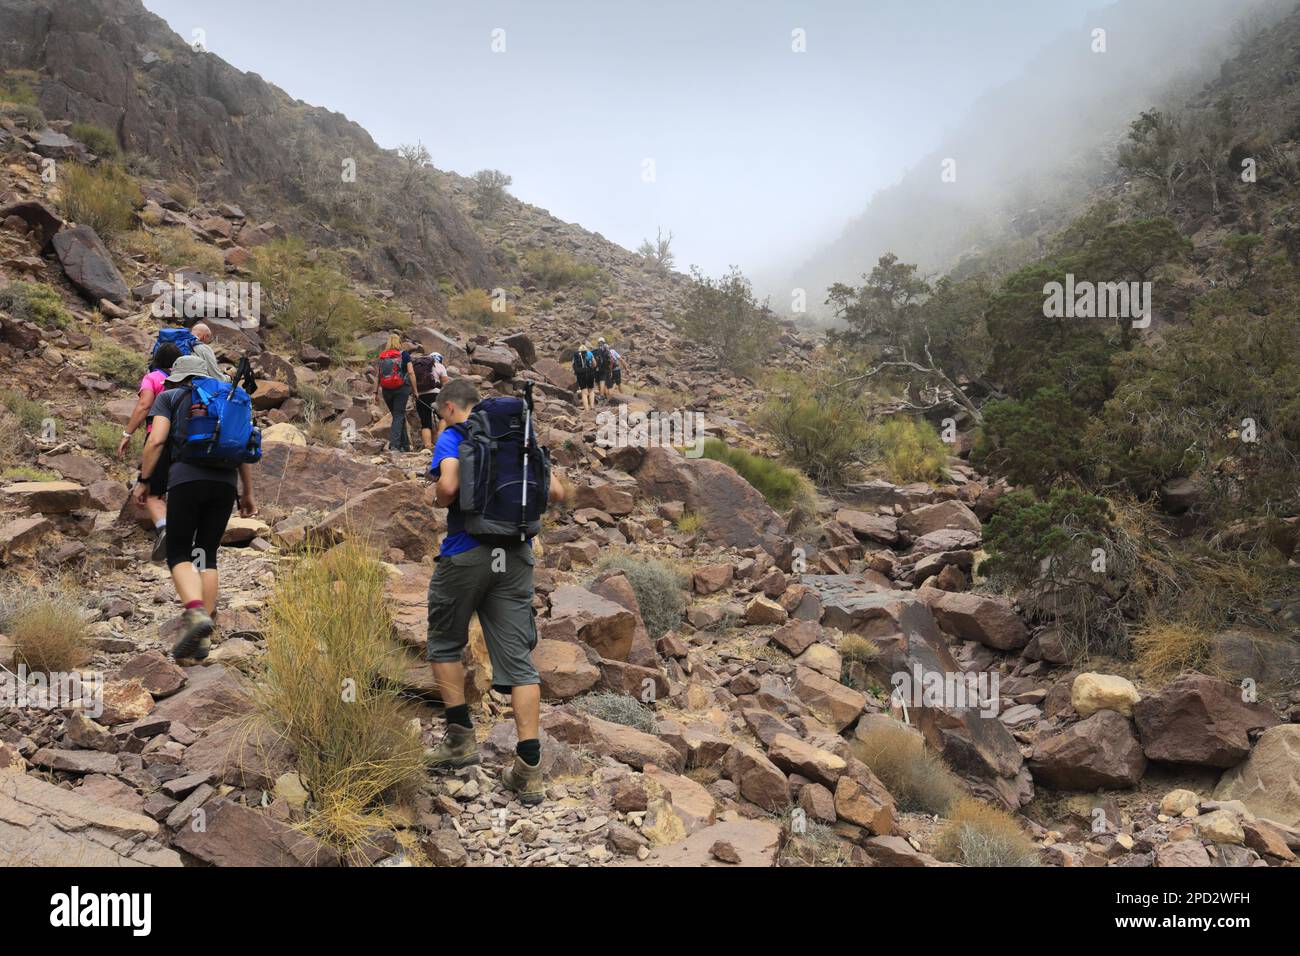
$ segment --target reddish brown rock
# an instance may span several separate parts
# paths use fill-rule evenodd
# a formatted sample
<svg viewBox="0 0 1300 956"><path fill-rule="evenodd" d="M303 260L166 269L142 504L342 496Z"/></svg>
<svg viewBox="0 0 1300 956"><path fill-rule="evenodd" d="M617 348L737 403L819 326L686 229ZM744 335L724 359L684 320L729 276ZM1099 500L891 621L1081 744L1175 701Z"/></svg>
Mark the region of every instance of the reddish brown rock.
<svg viewBox="0 0 1300 956"><path fill-rule="evenodd" d="M1241 687L1200 673L1181 677L1133 705L1133 714L1147 759L1228 769L1251 755L1250 734L1280 724L1280 720L1264 704L1243 702Z"/></svg>
<svg viewBox="0 0 1300 956"><path fill-rule="evenodd" d="M927 587L919 590L917 596L929 605L942 630L964 640L971 640L999 650L1008 651L1021 649L1029 642L1029 634L1022 620L1016 615L1009 602L1003 599L967 592L952 592Z"/></svg>
<svg viewBox="0 0 1300 956"><path fill-rule="evenodd" d="M723 762L724 773L737 787L742 797L765 810L778 811L791 804L789 784L785 776L773 762L755 748L742 744L735 744L728 753Z"/></svg>
<svg viewBox="0 0 1300 956"><path fill-rule="evenodd" d="M1105 710L1037 740L1029 764L1035 779L1056 789L1084 791L1100 789L1122 789L1136 786L1146 769L1147 759L1129 720L1113 711Z"/></svg>
<svg viewBox="0 0 1300 956"><path fill-rule="evenodd" d="M555 640L539 640L533 651L533 660L541 678L541 691L544 698L564 700L587 692L601 679L601 669L588 660L585 645Z"/></svg>
<svg viewBox="0 0 1300 956"><path fill-rule="evenodd" d="M597 650L601 657L624 661L628 660L637 624L637 617L625 608L586 589L571 584L556 589L551 596L551 619L557 621L571 620L576 627L576 632L579 639Z"/></svg>

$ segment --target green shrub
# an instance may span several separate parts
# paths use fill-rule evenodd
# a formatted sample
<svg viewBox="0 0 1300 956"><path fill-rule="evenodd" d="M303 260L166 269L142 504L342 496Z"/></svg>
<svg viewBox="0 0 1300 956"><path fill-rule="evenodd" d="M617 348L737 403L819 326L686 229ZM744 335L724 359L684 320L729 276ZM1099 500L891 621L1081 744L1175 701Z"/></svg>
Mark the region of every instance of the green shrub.
<svg viewBox="0 0 1300 956"><path fill-rule="evenodd" d="M6 389L0 392L0 403L9 409L18 419L23 429L28 432L35 432L39 430L43 423L50 415L48 408L41 402L30 399L16 389Z"/></svg>
<svg viewBox="0 0 1300 956"><path fill-rule="evenodd" d="M100 420L89 424L87 429L96 449L104 455L114 457L121 439L122 428L118 423ZM142 451L146 434L144 428L139 428L133 434L127 453L128 461L137 461Z"/></svg>
<svg viewBox="0 0 1300 956"><path fill-rule="evenodd" d="M1076 404L1064 389L1054 385L1039 390L1025 400L1009 399L989 403L984 410L985 419L972 454L972 461L976 466L1006 478L1014 484L1033 487L1043 493L1062 478L1087 474L1090 462L1084 448L1084 435L1088 422L1087 411Z"/></svg>
<svg viewBox="0 0 1300 956"><path fill-rule="evenodd" d="M109 339L101 337L94 342L89 365L92 371L120 385L136 387L148 364L141 355Z"/></svg>
<svg viewBox="0 0 1300 956"><path fill-rule="evenodd" d="M821 486L838 486L848 481L860 459L870 434L866 413L860 396L853 389L836 387L832 373L822 373L811 377L786 373L774 377L768 387L769 397L759 411L760 424L770 432L783 456Z"/></svg>
<svg viewBox="0 0 1300 956"><path fill-rule="evenodd" d="M33 84L40 78L34 71L18 70L0 72L0 103L7 105L35 107L38 101L38 97Z"/></svg>
<svg viewBox="0 0 1300 956"><path fill-rule="evenodd" d="M936 854L940 859L972 867L1032 867L1040 865L1038 848L1014 819L1004 811L972 797L966 797L957 802L949 813L949 818L939 833Z"/></svg>
<svg viewBox="0 0 1300 956"><path fill-rule="evenodd" d="M76 122L71 126L70 133L72 138L81 142L93 153L103 158L116 159L120 151L116 134L110 131L88 123Z"/></svg>
<svg viewBox="0 0 1300 956"><path fill-rule="evenodd" d="M69 327L73 317L64 307L61 298L56 290L45 283L21 281L12 281L0 288L0 310L6 311L16 319L29 321L48 329Z"/></svg>
<svg viewBox="0 0 1300 956"><path fill-rule="evenodd" d="M30 131L39 131L45 129L47 125L47 121L42 111L34 105L8 105L0 107L0 112L9 117Z"/></svg>
<svg viewBox="0 0 1300 956"><path fill-rule="evenodd" d="M494 300L487 291L475 288L453 295L449 303L449 314L458 321L475 328L485 328L510 322L514 316L513 306L507 304L504 310L498 311L493 308Z"/></svg>
<svg viewBox="0 0 1300 956"><path fill-rule="evenodd" d="M1026 586L1039 578L1044 560L1086 568L1092 561L1092 550L1108 541L1111 524L1111 509L1106 499L1086 493L1076 488L1057 488L1041 500L1029 490L1017 489L1002 496L986 527L984 541L989 557L980 567L981 573L1005 576L1017 586Z"/></svg>
<svg viewBox="0 0 1300 956"><path fill-rule="evenodd" d="M90 226L105 241L131 229L135 221L135 209L140 202L139 186L132 177L117 165L105 164L93 168L73 163L63 163L58 170L58 180L61 198L60 206L66 218L78 224Z"/></svg>
<svg viewBox="0 0 1300 956"><path fill-rule="evenodd" d="M738 374L749 374L769 356L782 333L781 323L772 312L767 301L758 302L750 282L735 266L717 281L706 276L696 267L691 268L692 281L686 292L681 313L674 320L679 330L690 342L715 351L722 369Z"/></svg>
<svg viewBox="0 0 1300 956"><path fill-rule="evenodd" d="M598 718L631 727L646 733L652 731L656 719L654 710L629 695L611 692L597 692L580 696L572 701L575 708Z"/></svg>
<svg viewBox="0 0 1300 956"><path fill-rule="evenodd" d="M776 510L785 510L802 500L806 501L810 496L807 480L795 470L784 466L777 462L740 449L732 448L719 439L709 439L704 442L703 456L727 464L764 496L766 501Z"/></svg>
<svg viewBox="0 0 1300 956"><path fill-rule="evenodd" d="M895 416L877 426L871 432L871 443L879 455L891 481L901 484L916 482L938 482L945 477L949 447L928 422Z"/></svg>
<svg viewBox="0 0 1300 956"><path fill-rule="evenodd" d="M679 626L687 604L683 575L668 564L652 558L640 558L627 553L615 552L602 557L596 564L597 572L618 571L625 575L636 596L646 628L653 641Z"/></svg>
<svg viewBox="0 0 1300 956"><path fill-rule="evenodd" d="M581 263L572 256L560 250L549 248L539 248L525 252L521 263L523 272L548 292L571 286L593 287L603 284L606 276L598 266Z"/></svg>
<svg viewBox="0 0 1300 956"><path fill-rule="evenodd" d="M928 750L920 733L900 723L896 726L877 724L850 745L854 755L871 769L894 798L897 808L902 811L944 814L965 794L958 779L939 756Z"/></svg>
<svg viewBox="0 0 1300 956"><path fill-rule="evenodd" d="M0 472L0 477L7 481L21 482L26 481L36 482L55 481L60 480L60 476L56 472L29 466L16 466L6 468Z"/></svg>
<svg viewBox="0 0 1300 956"><path fill-rule="evenodd" d="M137 228L121 238L121 245L129 253L142 255L147 260L174 269L186 268L219 277L225 274L225 261L222 252L214 246L198 239L188 227L176 226L152 231Z"/></svg>

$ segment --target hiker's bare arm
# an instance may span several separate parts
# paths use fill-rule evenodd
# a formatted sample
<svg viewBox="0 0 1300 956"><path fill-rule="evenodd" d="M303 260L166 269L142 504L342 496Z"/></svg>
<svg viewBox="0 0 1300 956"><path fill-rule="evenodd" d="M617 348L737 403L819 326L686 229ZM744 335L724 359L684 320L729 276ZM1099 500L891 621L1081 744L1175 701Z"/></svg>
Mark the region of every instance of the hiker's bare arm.
<svg viewBox="0 0 1300 956"><path fill-rule="evenodd" d="M553 472L550 478L549 499L549 503L560 503L566 498L566 489L560 478Z"/></svg>
<svg viewBox="0 0 1300 956"><path fill-rule="evenodd" d="M145 421L156 397L151 390L142 389L139 394L136 406L133 410L124 430L128 434L124 434L119 444L118 452L119 458L123 455L130 442L130 437Z"/></svg>
<svg viewBox="0 0 1300 956"><path fill-rule="evenodd" d="M244 463L239 466L240 491L239 504L239 510L242 517L250 517L255 513L256 509L253 487L252 469L251 464Z"/></svg>
<svg viewBox="0 0 1300 956"><path fill-rule="evenodd" d="M459 488L459 461L454 458L447 458L442 460L439 469L439 475L435 487L435 499L438 507L446 508L457 499Z"/></svg>
<svg viewBox="0 0 1300 956"><path fill-rule="evenodd" d="M155 417L154 423L144 447L140 471L141 475L147 478L151 476L159 461L161 450L165 445L169 435L171 422L164 414Z"/></svg>

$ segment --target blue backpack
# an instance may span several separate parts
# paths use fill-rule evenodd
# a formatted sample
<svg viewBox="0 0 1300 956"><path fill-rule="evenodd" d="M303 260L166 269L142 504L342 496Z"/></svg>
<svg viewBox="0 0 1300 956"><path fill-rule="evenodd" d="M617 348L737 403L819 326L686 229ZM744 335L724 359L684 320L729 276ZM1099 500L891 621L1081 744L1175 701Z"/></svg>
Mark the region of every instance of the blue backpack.
<svg viewBox="0 0 1300 956"><path fill-rule="evenodd" d="M482 544L504 545L528 540L540 533L540 517L547 510L551 468L548 452L539 445L529 417L531 413L524 400L513 397L495 397L480 401L460 428L464 437L458 448L460 483L458 503L465 520L465 530Z"/></svg>
<svg viewBox="0 0 1300 956"><path fill-rule="evenodd" d="M189 387L191 393L189 413L184 430L178 428L178 456L181 461L210 468L233 469L244 463L257 463L261 457L261 432L253 423L251 399L245 390L229 382L200 377L191 379Z"/></svg>
<svg viewBox="0 0 1300 956"><path fill-rule="evenodd" d="M163 328L159 333L151 354L155 355L160 347L165 344L174 344L179 350L181 355L190 355L198 344L198 340L188 328Z"/></svg>

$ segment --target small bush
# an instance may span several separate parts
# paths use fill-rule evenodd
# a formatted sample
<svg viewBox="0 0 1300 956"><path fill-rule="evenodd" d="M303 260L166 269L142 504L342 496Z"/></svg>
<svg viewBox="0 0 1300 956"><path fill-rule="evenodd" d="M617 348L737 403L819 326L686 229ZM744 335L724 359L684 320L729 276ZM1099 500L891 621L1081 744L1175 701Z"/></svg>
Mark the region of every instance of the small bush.
<svg viewBox="0 0 1300 956"><path fill-rule="evenodd" d="M189 185L179 182L170 182L165 187L165 191L169 198L187 210L193 208L198 202L197 194Z"/></svg>
<svg viewBox="0 0 1300 956"><path fill-rule="evenodd" d="M625 575L634 592L641 610L642 617L651 639L655 640L679 626L687 604L682 574L660 560L636 557L625 553L614 553L602 557L596 564L597 571L619 571Z"/></svg>
<svg viewBox="0 0 1300 956"><path fill-rule="evenodd" d="M141 355L107 338L100 338L94 343L90 361L90 368L98 374L121 385L128 386L137 385L148 364Z"/></svg>
<svg viewBox="0 0 1300 956"><path fill-rule="evenodd" d="M837 836L833 828L819 822L803 818L799 830L793 827L791 813L787 813L782 824L787 838L778 858L778 865L796 867L814 866L819 867L848 867L854 864L847 842Z"/></svg>
<svg viewBox="0 0 1300 956"><path fill-rule="evenodd" d="M880 648L871 640L855 634L846 634L841 638L839 650L844 660L867 664L880 655Z"/></svg>
<svg viewBox="0 0 1300 956"><path fill-rule="evenodd" d="M700 527L701 520L698 514L694 512L685 512L675 523L676 530L681 533L691 535L697 533Z"/></svg>
<svg viewBox="0 0 1300 956"><path fill-rule="evenodd" d="M34 71L14 70L0 74L0 102L8 106L20 106L35 107L38 101L37 93L33 85L38 79L38 75Z"/></svg>
<svg viewBox="0 0 1300 956"><path fill-rule="evenodd" d="M136 152L127 152L123 157L122 163L130 174L137 176L156 180L161 174L161 168L158 160L151 156Z"/></svg>
<svg viewBox="0 0 1300 956"><path fill-rule="evenodd" d="M848 481L862 456L870 434L866 413L860 396L851 389L836 386L833 375L826 373L812 377L786 373L774 377L768 388L770 396L759 411L760 422L772 435L784 457L799 468L819 485L838 486Z"/></svg>
<svg viewBox="0 0 1300 956"><path fill-rule="evenodd" d="M1034 867L1040 864L1038 848L1008 813L977 799L966 797L958 801L949 812L949 819L939 833L936 853L940 859L972 867Z"/></svg>
<svg viewBox="0 0 1300 956"><path fill-rule="evenodd" d="M571 286L580 286L592 288L602 285L607 277L599 267L582 263L563 251L549 248L542 248L527 251L522 258L522 270L546 291L554 291Z"/></svg>
<svg viewBox="0 0 1300 956"><path fill-rule="evenodd" d="M770 459L764 458L741 449L733 449L718 439L708 439L704 445L704 457L719 461L729 466L761 493L767 502L776 510L785 510L802 500L807 500L811 495L807 481L798 472Z"/></svg>
<svg viewBox="0 0 1300 956"><path fill-rule="evenodd" d="M960 782L939 756L928 750L921 735L899 723L897 727L885 725L873 727L851 745L855 756L868 766L890 792L900 811L945 814L964 794Z"/></svg>
<svg viewBox="0 0 1300 956"><path fill-rule="evenodd" d="M458 321L475 328L484 328L507 323L513 319L513 307L507 304L505 309L498 311L493 308L493 298L487 291L480 289L469 289L452 296L448 306L450 315Z"/></svg>
<svg viewBox="0 0 1300 956"><path fill-rule="evenodd" d="M90 226L105 241L131 229L135 221L135 209L140 201L140 193L137 183L120 167L108 164L93 168L68 162L59 167L58 179L61 198L60 206L66 218L78 224Z"/></svg>
<svg viewBox="0 0 1300 956"><path fill-rule="evenodd" d="M7 481L35 481L39 482L60 480L60 476L54 472L30 466L20 466L7 467L0 473L0 477Z"/></svg>
<svg viewBox="0 0 1300 956"><path fill-rule="evenodd" d="M871 433L871 442L879 455L891 481L900 484L915 482L937 482L945 477L949 448L928 422L896 416L875 427Z"/></svg>
<svg viewBox="0 0 1300 956"><path fill-rule="evenodd" d="M12 281L0 288L0 310L6 311L16 319L29 321L48 329L69 327L73 317L64 307L60 296L54 288L42 282Z"/></svg>
<svg viewBox="0 0 1300 956"><path fill-rule="evenodd" d="M117 423L100 420L91 423L87 429L96 449L106 456L114 457L121 439L122 427ZM131 442L126 453L127 461L138 461L143 448L146 434L143 428L139 428L133 433Z"/></svg>
<svg viewBox="0 0 1300 956"><path fill-rule="evenodd" d="M80 608L65 598L48 596L41 592L10 587L0 597L0 632L6 633L15 644L15 662L25 664L29 671L47 674L58 672L64 673L76 671L91 658L86 636L87 620Z"/></svg>
<svg viewBox="0 0 1300 956"><path fill-rule="evenodd" d="M5 389L0 392L0 403L10 410L17 418L24 431L35 432L39 430L43 423L50 415L48 408L41 402L30 399L16 389Z"/></svg>
<svg viewBox="0 0 1300 956"><path fill-rule="evenodd" d="M586 694L574 699L572 703L578 709L597 718L628 726L647 733L652 730L655 722L655 711L629 695L611 692L599 692Z"/></svg>
<svg viewBox="0 0 1300 956"><path fill-rule="evenodd" d="M411 794L425 772L421 740L409 730L397 686L390 680L398 665L399 648L392 640L393 616L385 592L387 574L378 559L360 543L346 542L325 553L308 554L280 576L270 603L265 670L255 698L258 711L285 739L297 759L297 769L313 799L305 827L324 841L348 852L366 847L377 828L389 825L386 803Z"/></svg>
<svg viewBox="0 0 1300 956"><path fill-rule="evenodd" d="M195 270L218 277L225 274L225 261L221 251L214 246L197 239L187 227L178 226L153 231L137 229L122 237L121 245L129 253L142 255L148 260L171 268Z"/></svg>
<svg viewBox="0 0 1300 956"><path fill-rule="evenodd" d="M1137 630L1132 639L1136 667L1143 676L1156 681L1173 678L1187 671L1209 672L1212 668L1213 645L1210 633L1201 627L1177 621L1146 622Z"/></svg>
<svg viewBox="0 0 1300 956"><path fill-rule="evenodd" d="M116 134L93 124L77 122L72 125L70 132L72 138L81 142L93 153L103 158L114 159L119 155L120 150Z"/></svg>
<svg viewBox="0 0 1300 956"><path fill-rule="evenodd" d="M23 126L28 130L34 132L46 129L47 121L42 111L34 105L7 105L0 108L0 112L14 120L18 125Z"/></svg>

